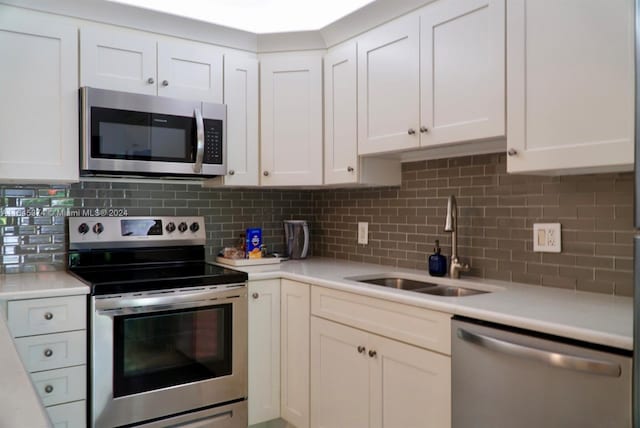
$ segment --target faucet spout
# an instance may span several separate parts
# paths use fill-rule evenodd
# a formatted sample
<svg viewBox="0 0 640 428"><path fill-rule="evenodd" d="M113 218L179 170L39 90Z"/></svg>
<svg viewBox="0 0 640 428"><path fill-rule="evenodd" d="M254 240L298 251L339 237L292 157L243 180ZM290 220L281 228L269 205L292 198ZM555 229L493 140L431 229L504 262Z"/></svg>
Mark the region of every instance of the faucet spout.
<svg viewBox="0 0 640 428"><path fill-rule="evenodd" d="M461 262L458 256L457 247L457 203L454 196L450 194L447 204L447 212L445 222L445 227L444 232L451 232L451 258L449 268L449 274L451 278L460 278L460 272L467 272L470 270L470 266Z"/></svg>

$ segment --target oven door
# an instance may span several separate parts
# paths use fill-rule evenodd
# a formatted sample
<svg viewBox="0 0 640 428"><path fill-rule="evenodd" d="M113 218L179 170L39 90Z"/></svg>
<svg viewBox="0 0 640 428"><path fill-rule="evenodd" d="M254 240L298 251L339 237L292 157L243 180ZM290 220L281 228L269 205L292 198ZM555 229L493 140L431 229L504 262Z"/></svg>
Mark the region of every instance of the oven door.
<svg viewBox="0 0 640 428"><path fill-rule="evenodd" d="M92 419L95 427L111 427L148 421L231 401L244 399L247 395L247 313L246 288L238 287L223 291L207 290L139 296L94 297L92 301L94 312L91 343L92 375Z"/></svg>

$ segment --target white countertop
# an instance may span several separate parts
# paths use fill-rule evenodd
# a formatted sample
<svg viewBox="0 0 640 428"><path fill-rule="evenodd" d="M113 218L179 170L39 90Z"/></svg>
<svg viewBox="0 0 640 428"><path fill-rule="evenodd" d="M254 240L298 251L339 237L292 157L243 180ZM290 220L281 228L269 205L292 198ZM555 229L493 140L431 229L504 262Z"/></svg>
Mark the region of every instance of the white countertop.
<svg viewBox="0 0 640 428"><path fill-rule="evenodd" d="M7 325L5 321L0 321L0 377L4 385L0 390L0 427L16 427L43 428L52 426L44 407L17 352ZM43 272L22 274L0 275L0 300L26 299L85 294L89 294L89 287L65 272Z"/></svg>
<svg viewBox="0 0 640 428"><path fill-rule="evenodd" d="M432 277L425 271L398 268L323 258L310 258L305 260L291 260L279 264L250 267L233 267L249 273L249 280L284 278L342 290L454 314L579 340L629 350L633 349L633 298L491 280L478 279L469 277L458 280ZM406 277L444 284L487 290L491 293L460 297L434 296L357 282L345 278L391 272L401 273Z"/></svg>
<svg viewBox="0 0 640 428"><path fill-rule="evenodd" d="M18 274L8 274L0 275L0 300L38 298L64 296L71 295L88 294L90 291L89 287L79 280L63 271L57 271L53 272L30 273Z"/></svg>

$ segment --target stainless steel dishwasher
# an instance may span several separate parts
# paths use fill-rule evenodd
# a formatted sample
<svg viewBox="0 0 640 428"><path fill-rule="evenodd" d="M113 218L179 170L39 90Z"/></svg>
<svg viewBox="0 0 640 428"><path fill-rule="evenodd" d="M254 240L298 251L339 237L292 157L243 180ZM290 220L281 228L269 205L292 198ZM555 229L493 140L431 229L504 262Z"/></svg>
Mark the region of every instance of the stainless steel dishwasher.
<svg viewBox="0 0 640 428"><path fill-rule="evenodd" d="M595 346L588 347L581 343L477 321L455 317L452 323L452 428L574 428L631 427L631 352Z"/></svg>

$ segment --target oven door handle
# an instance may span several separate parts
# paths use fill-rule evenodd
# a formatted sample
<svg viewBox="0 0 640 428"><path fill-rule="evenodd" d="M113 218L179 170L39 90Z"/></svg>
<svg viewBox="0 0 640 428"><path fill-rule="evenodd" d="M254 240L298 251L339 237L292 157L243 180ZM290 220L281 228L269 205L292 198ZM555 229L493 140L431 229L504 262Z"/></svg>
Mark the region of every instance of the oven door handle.
<svg viewBox="0 0 640 428"><path fill-rule="evenodd" d="M140 313L151 312L176 308L207 306L215 304L221 304L226 301L246 297L247 293L244 284L223 291L217 290L211 290L179 294L175 292L167 295L113 298L102 299L98 298L95 299L95 308L97 313L114 314L118 311L123 311L127 313Z"/></svg>
<svg viewBox="0 0 640 428"><path fill-rule="evenodd" d="M127 315L143 314L148 313L194 308L215 306L217 304L222 304L226 299L221 302L214 300L167 304L163 304L148 306L144 306L126 307L114 309L106 309L96 310L97 314L111 317Z"/></svg>

